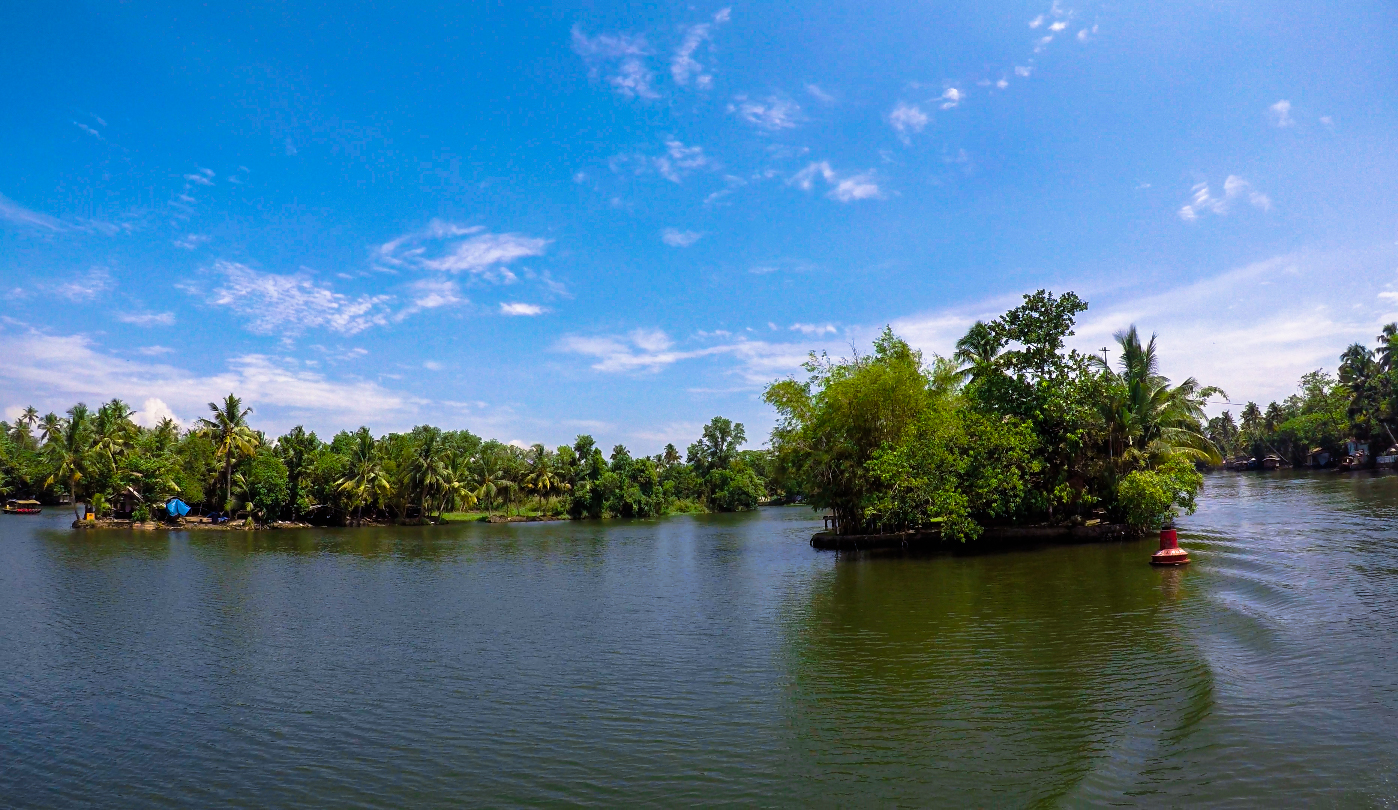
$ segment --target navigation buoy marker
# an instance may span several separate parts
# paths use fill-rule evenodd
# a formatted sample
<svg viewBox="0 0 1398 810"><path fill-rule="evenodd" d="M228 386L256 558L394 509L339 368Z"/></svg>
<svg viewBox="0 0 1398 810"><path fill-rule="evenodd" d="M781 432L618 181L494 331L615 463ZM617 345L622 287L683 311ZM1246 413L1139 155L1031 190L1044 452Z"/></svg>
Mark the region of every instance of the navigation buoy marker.
<svg viewBox="0 0 1398 810"><path fill-rule="evenodd" d="M1154 565L1183 565L1191 562L1185 550L1179 547L1177 533L1174 528L1165 528L1160 531L1160 550L1153 554L1150 563Z"/></svg>

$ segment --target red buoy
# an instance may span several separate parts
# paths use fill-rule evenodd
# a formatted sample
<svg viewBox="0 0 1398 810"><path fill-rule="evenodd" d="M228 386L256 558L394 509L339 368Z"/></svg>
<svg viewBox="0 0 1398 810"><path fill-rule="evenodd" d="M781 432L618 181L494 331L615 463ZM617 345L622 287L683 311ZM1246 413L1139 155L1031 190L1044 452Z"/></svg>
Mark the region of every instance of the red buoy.
<svg viewBox="0 0 1398 810"><path fill-rule="evenodd" d="M1182 565L1190 562L1186 552L1178 544L1177 534L1175 528L1165 528L1160 531L1160 550L1151 556L1151 565Z"/></svg>

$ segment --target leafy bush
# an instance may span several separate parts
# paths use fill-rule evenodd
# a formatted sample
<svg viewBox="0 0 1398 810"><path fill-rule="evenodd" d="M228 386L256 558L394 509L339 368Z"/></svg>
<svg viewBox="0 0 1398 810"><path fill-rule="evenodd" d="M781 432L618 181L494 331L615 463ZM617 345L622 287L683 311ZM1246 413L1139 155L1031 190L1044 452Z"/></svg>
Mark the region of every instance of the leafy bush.
<svg viewBox="0 0 1398 810"><path fill-rule="evenodd" d="M1203 485L1203 478L1186 460L1176 457L1166 461L1154 469L1137 470L1128 474L1119 482L1117 490L1117 507L1124 521L1134 527L1148 531L1158 530L1173 518L1177 508L1184 509L1187 514L1192 514L1196 508L1195 498Z"/></svg>
<svg viewBox="0 0 1398 810"><path fill-rule="evenodd" d="M132 520L136 522L148 522L151 518L150 509L143 503L136 506L132 513Z"/></svg>

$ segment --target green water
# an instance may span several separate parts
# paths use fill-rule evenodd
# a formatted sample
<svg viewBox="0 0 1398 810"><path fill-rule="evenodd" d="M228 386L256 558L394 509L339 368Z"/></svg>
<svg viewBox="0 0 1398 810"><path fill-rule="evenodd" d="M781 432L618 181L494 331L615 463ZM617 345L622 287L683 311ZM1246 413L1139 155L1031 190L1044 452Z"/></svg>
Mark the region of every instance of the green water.
<svg viewBox="0 0 1398 810"><path fill-rule="evenodd" d="M956 556L838 555L805 544L820 523L800 507L654 521L208 534L69 531L64 513L0 519L0 806L364 806L700 804L791 806L1315 805L1390 806L1398 789L1398 476L1281 473L1212 475L1199 513L1182 521L1181 539L1196 561L1186 570L1151 569L1151 541Z"/></svg>

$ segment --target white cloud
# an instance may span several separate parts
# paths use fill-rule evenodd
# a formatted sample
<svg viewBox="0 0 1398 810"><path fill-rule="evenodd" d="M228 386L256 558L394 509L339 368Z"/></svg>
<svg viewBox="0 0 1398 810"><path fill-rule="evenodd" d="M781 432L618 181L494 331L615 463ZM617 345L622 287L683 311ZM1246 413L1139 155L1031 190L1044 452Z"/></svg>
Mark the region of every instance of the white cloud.
<svg viewBox="0 0 1398 810"><path fill-rule="evenodd" d="M1059 20L1049 26L1049 30L1055 32L1062 32L1068 25L1067 21Z"/></svg>
<svg viewBox="0 0 1398 810"><path fill-rule="evenodd" d="M1209 213L1221 216L1228 213L1234 200L1245 196L1250 204L1265 211L1271 210L1271 201L1268 196L1251 188L1247 181L1236 175L1228 175L1224 183L1224 195L1220 197L1213 196L1208 182L1200 182L1193 187L1191 201L1180 208L1177 213L1182 220L1189 222L1197 221L1200 215Z"/></svg>
<svg viewBox="0 0 1398 810"><path fill-rule="evenodd" d="M1014 71L1016 76L1026 78L1032 74L1033 68L1032 66L1015 66Z"/></svg>
<svg viewBox="0 0 1398 810"><path fill-rule="evenodd" d="M153 345L136 349L136 353L145 356L157 356L175 353L174 349L168 347L157 345Z"/></svg>
<svg viewBox="0 0 1398 810"><path fill-rule="evenodd" d="M1102 346L1113 346L1112 333L1135 323L1146 335L1158 331L1163 372L1177 382L1189 376L1225 388L1235 402L1280 400L1292 392L1300 375L1318 368L1335 369L1342 350L1355 340L1369 346L1383 324L1398 319L1398 289L1385 289L1385 279L1398 288L1398 278L1391 269L1398 264L1398 249L1391 246L1372 250L1284 255L1188 283L1143 292L1135 285L1099 295L1076 288L1092 307L1080 317L1070 346L1099 355ZM975 320L993 317L1020 303L1013 295L893 320L893 330L923 351L949 356L959 339ZM1259 329L1250 313L1267 312L1267 328ZM859 330L867 341L878 331L871 325Z"/></svg>
<svg viewBox="0 0 1398 810"><path fill-rule="evenodd" d="M827 334L834 334L838 333L838 329L832 324L811 324L795 323L788 328L793 331L798 331L806 335L810 335L819 336Z"/></svg>
<svg viewBox="0 0 1398 810"><path fill-rule="evenodd" d="M501 314L509 316L536 316L544 313L548 310L538 305L518 302L503 302L499 305Z"/></svg>
<svg viewBox="0 0 1398 810"><path fill-rule="evenodd" d="M693 231L684 231L674 228L667 228L662 231L661 237L663 242L667 245L673 247L687 247L695 243L702 237L701 233Z"/></svg>
<svg viewBox="0 0 1398 810"><path fill-rule="evenodd" d="M394 270L405 268L425 269L451 273L467 272L479 279L498 282L511 282L517 277L506 266L519 259L542 255L550 241L515 233L492 233L479 226L462 226L434 219L426 229L399 237L380 246L373 257L380 268Z"/></svg>
<svg viewBox="0 0 1398 810"><path fill-rule="evenodd" d="M310 370L298 361L255 354L233 357L222 372L200 375L175 365L125 359L102 351L84 335L50 335L32 330L0 329L0 353L15 360L0 365L0 386L59 411L78 399L97 400L119 397L129 402L144 402L143 412L153 415L164 408L188 416L203 415L207 404L233 391L256 410L259 426L274 430L313 418L321 429L371 424L377 431L410 426L426 400L386 389L375 383L356 379L335 380Z"/></svg>
<svg viewBox="0 0 1398 810"><path fill-rule="evenodd" d="M106 268L94 267L84 274L74 277L70 280L56 285L55 290L58 294L71 301L79 303L93 300L101 294L116 286Z"/></svg>
<svg viewBox="0 0 1398 810"><path fill-rule="evenodd" d="M11 200L0 193L0 218L16 224L40 228L51 231L67 230L63 223L55 218L26 208Z"/></svg>
<svg viewBox="0 0 1398 810"><path fill-rule="evenodd" d="M874 181L872 172L842 176L836 173L827 161L820 161L811 163L788 180L788 185L792 185L804 191L811 191L814 187L816 180L822 180L831 187L826 196L844 203L868 199L881 199L883 195L879 187Z"/></svg>
<svg viewBox="0 0 1398 810"><path fill-rule="evenodd" d="M807 93L820 102L826 104L833 104L837 99L818 85L813 83L808 83L804 86Z"/></svg>
<svg viewBox="0 0 1398 810"><path fill-rule="evenodd" d="M940 99L942 101L941 108L945 110L955 108L965 97L961 91L954 86L945 90Z"/></svg>
<svg viewBox="0 0 1398 810"><path fill-rule="evenodd" d="M223 277L222 285L214 289L207 303L228 308L246 319L250 330L257 333L294 335L307 328L324 328L343 334L354 334L374 326L387 324L389 319L386 304L393 296L384 295L351 297L337 293L304 275L282 275L260 272L241 264L220 260L214 264L213 271Z"/></svg>
<svg viewBox="0 0 1398 810"><path fill-rule="evenodd" d="M1094 24L1090 29L1085 28L1078 31L1076 35L1079 42L1086 42L1090 41L1092 37L1098 33L1099 26Z"/></svg>
<svg viewBox="0 0 1398 810"><path fill-rule="evenodd" d="M174 246L187 250L193 250L210 240L210 236L199 234L187 234L173 242Z"/></svg>
<svg viewBox="0 0 1398 810"><path fill-rule="evenodd" d="M606 373L657 372L678 362L706 357L727 356L740 361L735 372L751 386L761 385L771 381L775 376L798 370L807 357L808 346L793 344L774 344L761 341L740 340L687 350L676 349L673 342L661 330L636 330L626 337L610 336L591 337L569 336L560 341L556 348L561 351L594 358L591 369ZM710 333L714 336L729 336L724 333Z"/></svg>
<svg viewBox="0 0 1398 810"><path fill-rule="evenodd" d="M394 316L394 321L400 321L413 314L420 311L458 305L468 303L468 299L461 295L459 286L455 281L448 279L421 279L408 285L407 289L412 298L409 306Z"/></svg>
<svg viewBox="0 0 1398 810"><path fill-rule="evenodd" d="M1284 128L1294 126L1295 122L1291 115L1291 104L1289 100L1282 99L1269 107L1269 116L1277 127Z"/></svg>
<svg viewBox="0 0 1398 810"><path fill-rule="evenodd" d="M741 95L735 97L733 102L728 107L728 111L737 115L743 120L765 131L773 132L796 127L801 120L801 107L793 101L775 95L764 99L752 99Z"/></svg>
<svg viewBox="0 0 1398 810"><path fill-rule="evenodd" d="M1032 29L1036 29L1043 25L1045 21L1045 15L1041 14L1028 23L1029 27Z"/></svg>
<svg viewBox="0 0 1398 810"><path fill-rule="evenodd" d="M702 146L687 146L675 139L670 139L665 142L666 154L652 160L657 172L666 179L678 184L689 174L695 170L715 168L715 164L704 152Z"/></svg>
<svg viewBox="0 0 1398 810"><path fill-rule="evenodd" d="M725 8L714 15L712 22L693 25L688 28L680 45L674 53L670 66L672 76L677 85L686 86L693 80L695 86L700 89L709 89L712 85L712 75L704 72L703 66L694 57L696 50L705 42L711 38L713 27L729 21L731 9Z"/></svg>
<svg viewBox="0 0 1398 810"><path fill-rule="evenodd" d="M163 400L157 397L151 397L144 400L141 408L132 413L131 418L134 423L143 427L153 427L165 418L169 418L178 425L184 424Z"/></svg>
<svg viewBox="0 0 1398 810"><path fill-rule="evenodd" d="M999 89L1004 89L1008 87L1009 83L1006 79L1002 78L995 82L995 86Z"/></svg>
<svg viewBox="0 0 1398 810"><path fill-rule="evenodd" d="M183 175L183 179L190 183L205 186L212 186L213 182L211 178L201 173L192 173Z"/></svg>
<svg viewBox="0 0 1398 810"><path fill-rule="evenodd" d="M916 105L900 101L889 115L887 119L904 143L910 143L910 133L917 133L922 131L929 121L929 116Z"/></svg>
<svg viewBox="0 0 1398 810"><path fill-rule="evenodd" d="M600 35L588 38L576 24L572 30L572 48L588 64L590 75L596 78L603 73L605 67L610 73L604 78L617 93L627 98L655 99L660 97L653 87L652 75L644 60L652 53L644 37L624 34Z"/></svg>
<svg viewBox="0 0 1398 810"><path fill-rule="evenodd" d="M174 324L176 319L174 313L169 311L158 313L139 313L121 312L116 315L117 320L126 323L144 327L161 326L169 326Z"/></svg>
<svg viewBox="0 0 1398 810"><path fill-rule="evenodd" d="M428 370L435 371L441 371L444 367L441 363L431 360L423 361L422 367Z"/></svg>

